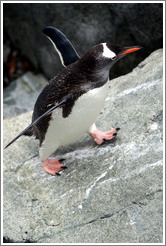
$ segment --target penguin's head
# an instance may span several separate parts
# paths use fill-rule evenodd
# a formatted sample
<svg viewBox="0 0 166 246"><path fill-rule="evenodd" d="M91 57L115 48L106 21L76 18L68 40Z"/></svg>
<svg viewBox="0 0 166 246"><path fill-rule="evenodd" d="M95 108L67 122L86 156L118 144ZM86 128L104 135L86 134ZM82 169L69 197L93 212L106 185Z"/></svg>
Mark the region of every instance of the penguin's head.
<svg viewBox="0 0 166 246"><path fill-rule="evenodd" d="M136 51L142 48L141 46L122 47L108 43L101 43L91 48L80 60L80 64L84 64L84 67L90 71L90 70L93 71L95 70L99 72L97 73L101 73L105 71L109 72L110 68L120 59L128 54Z"/></svg>
<svg viewBox="0 0 166 246"><path fill-rule="evenodd" d="M139 50L143 47L139 46L134 46L126 47L122 47L108 43L103 43L101 44L103 48L102 55L103 58L110 62L115 63L115 62L123 57L128 54Z"/></svg>

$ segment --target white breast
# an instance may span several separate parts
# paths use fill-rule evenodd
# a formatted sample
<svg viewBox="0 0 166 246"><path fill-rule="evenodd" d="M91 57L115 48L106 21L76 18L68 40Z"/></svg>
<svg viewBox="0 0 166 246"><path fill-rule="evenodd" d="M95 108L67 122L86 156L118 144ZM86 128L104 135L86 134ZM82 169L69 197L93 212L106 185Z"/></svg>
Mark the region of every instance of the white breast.
<svg viewBox="0 0 166 246"><path fill-rule="evenodd" d="M48 128L45 138L42 145L40 149L40 156L41 160L44 160L50 156L58 147L67 145L74 142L87 132L90 127L96 120L100 112L103 107L105 99L107 95L108 89L108 81L104 86L89 91L81 96L75 103L70 114L66 119L62 117L62 108L55 109L52 115L52 119Z"/></svg>

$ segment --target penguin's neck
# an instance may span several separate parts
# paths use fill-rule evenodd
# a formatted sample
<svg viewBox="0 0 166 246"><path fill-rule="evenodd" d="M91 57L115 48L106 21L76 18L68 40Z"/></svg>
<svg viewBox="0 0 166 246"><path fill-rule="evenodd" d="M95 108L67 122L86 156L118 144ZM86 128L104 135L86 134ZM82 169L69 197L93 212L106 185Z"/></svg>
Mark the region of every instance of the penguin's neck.
<svg viewBox="0 0 166 246"><path fill-rule="evenodd" d="M93 85L93 88L97 88L103 86L106 82L107 84L107 82L109 78L109 69L105 68L106 69L101 69L97 67L91 71L92 72L87 75L87 80L91 82L90 83L94 84Z"/></svg>
<svg viewBox="0 0 166 246"><path fill-rule="evenodd" d="M89 83L91 83L96 87L94 88L99 87L103 85L107 82L109 77L109 73L110 67L99 68L101 67L97 65L99 64L92 63L94 64L87 64L87 63L80 65L82 64L78 63L77 70L77 74L78 74L80 78L79 81L85 81L85 80ZM84 80L80 79L83 78L84 78Z"/></svg>

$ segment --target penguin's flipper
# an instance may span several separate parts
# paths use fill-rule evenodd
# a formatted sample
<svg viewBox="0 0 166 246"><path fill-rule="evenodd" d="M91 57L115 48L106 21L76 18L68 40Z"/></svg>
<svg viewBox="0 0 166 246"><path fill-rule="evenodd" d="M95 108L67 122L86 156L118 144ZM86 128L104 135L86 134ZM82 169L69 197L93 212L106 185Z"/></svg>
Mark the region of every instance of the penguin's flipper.
<svg viewBox="0 0 166 246"><path fill-rule="evenodd" d="M58 30L58 29L51 26L46 26L43 30L43 32L50 40L53 44L53 45L57 52L59 56L63 66L67 66L76 61L80 59L80 58L76 51L71 43L62 32Z"/></svg>
<svg viewBox="0 0 166 246"><path fill-rule="evenodd" d="M44 117L50 113L55 109L61 106L67 102L71 97L70 93L69 95L63 98L62 101L61 101L55 105L53 106L40 116L35 120L27 127L18 135L5 146L5 150L8 147L14 142L21 136L23 135L27 135L29 134L25 134L30 130L30 128Z"/></svg>

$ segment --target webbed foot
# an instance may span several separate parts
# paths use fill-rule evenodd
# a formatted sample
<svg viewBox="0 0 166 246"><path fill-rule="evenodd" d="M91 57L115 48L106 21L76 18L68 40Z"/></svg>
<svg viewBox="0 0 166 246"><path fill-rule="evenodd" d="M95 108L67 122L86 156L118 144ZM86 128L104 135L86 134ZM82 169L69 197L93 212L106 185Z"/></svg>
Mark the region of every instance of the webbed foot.
<svg viewBox="0 0 166 246"><path fill-rule="evenodd" d="M89 133L90 135L94 140L97 144L101 144L105 141L103 140L110 140L114 138L117 134L117 133L120 129L121 128L117 128L109 131L103 132L99 130L96 128L94 131Z"/></svg>
<svg viewBox="0 0 166 246"><path fill-rule="evenodd" d="M67 168L66 166L65 166L61 163L59 162L65 160L63 159L59 160L57 159L51 159L47 158L44 162L43 160L42 163L44 170L48 173L52 175L55 175L60 176L60 173L59 172Z"/></svg>

